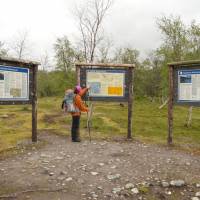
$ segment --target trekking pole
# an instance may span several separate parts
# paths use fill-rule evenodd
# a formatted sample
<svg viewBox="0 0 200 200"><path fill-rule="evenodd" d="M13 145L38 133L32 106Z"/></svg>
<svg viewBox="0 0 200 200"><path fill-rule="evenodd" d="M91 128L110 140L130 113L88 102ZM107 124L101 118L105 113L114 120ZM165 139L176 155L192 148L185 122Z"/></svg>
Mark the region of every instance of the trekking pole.
<svg viewBox="0 0 200 200"><path fill-rule="evenodd" d="M87 93L87 100L88 104L91 104L87 106L89 106L89 112L87 114L87 127L90 141L91 143L91 120L93 109L93 105L94 104L90 103L89 98L89 93Z"/></svg>
<svg viewBox="0 0 200 200"><path fill-rule="evenodd" d="M91 103L89 110L87 121L88 135L89 133L90 143L91 141L91 120L93 109L93 104Z"/></svg>

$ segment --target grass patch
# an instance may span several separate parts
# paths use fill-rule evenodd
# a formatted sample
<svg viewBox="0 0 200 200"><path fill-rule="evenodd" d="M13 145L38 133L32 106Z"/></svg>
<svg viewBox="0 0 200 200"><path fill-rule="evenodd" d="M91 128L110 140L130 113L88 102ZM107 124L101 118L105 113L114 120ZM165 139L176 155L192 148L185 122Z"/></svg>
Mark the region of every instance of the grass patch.
<svg viewBox="0 0 200 200"><path fill-rule="evenodd" d="M142 141L147 142L164 145L166 144L167 132L167 107L160 110L158 102L151 102L146 99L141 100L136 100L134 103L133 130L134 137ZM22 105L20 106L0 106L0 151L14 147L17 141L26 138L31 138L31 105L26 106ZM117 103L97 103L97 102L93 104L94 108L92 119L92 126L91 133L93 138L111 138L117 136L126 136L127 132L127 103L122 107ZM57 97L50 98L40 98L38 101L38 130L47 130L54 130L54 133L62 135L70 135L71 118L70 114L66 114L61 111L61 103L62 99ZM192 126L188 128L184 126L188 110L187 107L176 106L174 112L174 139L175 147L184 149L198 153L200 150L200 126L199 122L200 118L200 108L193 108L193 117ZM82 137L88 137L86 126L87 116L86 114L82 114L81 119L81 133Z"/></svg>

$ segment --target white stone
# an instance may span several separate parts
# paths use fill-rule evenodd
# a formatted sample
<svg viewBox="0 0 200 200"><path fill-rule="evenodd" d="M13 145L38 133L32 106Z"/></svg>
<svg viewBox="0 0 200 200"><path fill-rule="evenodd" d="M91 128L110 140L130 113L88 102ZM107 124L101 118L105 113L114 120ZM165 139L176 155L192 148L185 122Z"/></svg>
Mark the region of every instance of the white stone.
<svg viewBox="0 0 200 200"><path fill-rule="evenodd" d="M200 188L200 184L198 182L196 185L197 188Z"/></svg>
<svg viewBox="0 0 200 200"><path fill-rule="evenodd" d="M115 174L117 175L109 175L106 177L110 180L113 180L118 179L122 176L119 174Z"/></svg>
<svg viewBox="0 0 200 200"><path fill-rule="evenodd" d="M134 184L130 183L127 183L125 186L126 189L130 189L134 188Z"/></svg>
<svg viewBox="0 0 200 200"><path fill-rule="evenodd" d="M122 189L119 187L115 188L113 188L112 192L115 194L120 192Z"/></svg>
<svg viewBox="0 0 200 200"><path fill-rule="evenodd" d="M100 186L98 186L97 188L98 190L102 190L104 189Z"/></svg>
<svg viewBox="0 0 200 200"><path fill-rule="evenodd" d="M98 175L98 172L92 172L90 173L94 176Z"/></svg>
<svg viewBox="0 0 200 200"><path fill-rule="evenodd" d="M132 190L131 188L131 192L134 194L138 194L139 192L140 191L136 188L133 188Z"/></svg>
<svg viewBox="0 0 200 200"><path fill-rule="evenodd" d="M73 180L72 177L67 178L65 181L67 181L68 182Z"/></svg>
<svg viewBox="0 0 200 200"><path fill-rule="evenodd" d="M52 176L55 174L52 172L50 172L49 175Z"/></svg>
<svg viewBox="0 0 200 200"><path fill-rule="evenodd" d="M195 196L198 197L200 197L200 191L198 192L196 192Z"/></svg>
<svg viewBox="0 0 200 200"><path fill-rule="evenodd" d="M171 195L173 193L171 191L167 191L165 192L167 195Z"/></svg>
<svg viewBox="0 0 200 200"><path fill-rule="evenodd" d="M191 200L199 200L199 198L197 197L192 197Z"/></svg>
<svg viewBox="0 0 200 200"><path fill-rule="evenodd" d="M106 164L102 163L97 164L100 166L104 166Z"/></svg>
<svg viewBox="0 0 200 200"><path fill-rule="evenodd" d="M165 181L162 181L161 185L163 186L161 187L169 187L169 183Z"/></svg>
<svg viewBox="0 0 200 200"><path fill-rule="evenodd" d="M56 159L58 160L62 160L64 158L60 156L57 156Z"/></svg>
<svg viewBox="0 0 200 200"><path fill-rule="evenodd" d="M184 186L185 184L186 183L182 180L172 180L170 183L171 186L180 187Z"/></svg>

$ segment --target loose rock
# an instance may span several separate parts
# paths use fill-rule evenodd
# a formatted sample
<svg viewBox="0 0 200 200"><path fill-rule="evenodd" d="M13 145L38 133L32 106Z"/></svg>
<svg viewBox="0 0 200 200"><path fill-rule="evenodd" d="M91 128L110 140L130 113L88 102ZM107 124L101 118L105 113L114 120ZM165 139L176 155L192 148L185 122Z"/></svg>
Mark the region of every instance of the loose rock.
<svg viewBox="0 0 200 200"><path fill-rule="evenodd" d="M125 186L126 189L130 189L134 188L134 184L130 183L127 183Z"/></svg>
<svg viewBox="0 0 200 200"><path fill-rule="evenodd" d="M115 180L120 178L122 176L119 174L115 174L117 175L109 175L106 177L110 180Z"/></svg>
<svg viewBox="0 0 200 200"><path fill-rule="evenodd" d="M134 194L138 194L139 192L140 191L136 188L133 188L132 190L131 188L131 192Z"/></svg>
<svg viewBox="0 0 200 200"><path fill-rule="evenodd" d="M171 186L180 187L184 186L185 184L186 183L182 180L172 180L170 183Z"/></svg>
<svg viewBox="0 0 200 200"><path fill-rule="evenodd" d="M200 197L200 191L198 192L196 192L195 196L198 197Z"/></svg>

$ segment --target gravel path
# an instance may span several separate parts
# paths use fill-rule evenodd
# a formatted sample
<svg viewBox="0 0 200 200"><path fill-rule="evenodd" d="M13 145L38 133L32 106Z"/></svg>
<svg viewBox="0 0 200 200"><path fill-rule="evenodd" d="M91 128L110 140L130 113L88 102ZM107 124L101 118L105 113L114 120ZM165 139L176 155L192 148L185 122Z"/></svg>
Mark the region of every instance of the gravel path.
<svg viewBox="0 0 200 200"><path fill-rule="evenodd" d="M8 158L0 160L0 199L17 199L21 200L25 199L42 200L52 199L61 200L69 199L70 200L91 199L95 200L100 199L152 199L190 199L198 196L200 189L200 156L196 156L163 147L154 146L137 142L122 142L94 141L83 141L80 143L71 143L69 138L48 134L42 134L39 139L47 143L41 148L33 147L32 149L26 150L21 154L12 156ZM175 185L170 181L174 181Z"/></svg>

